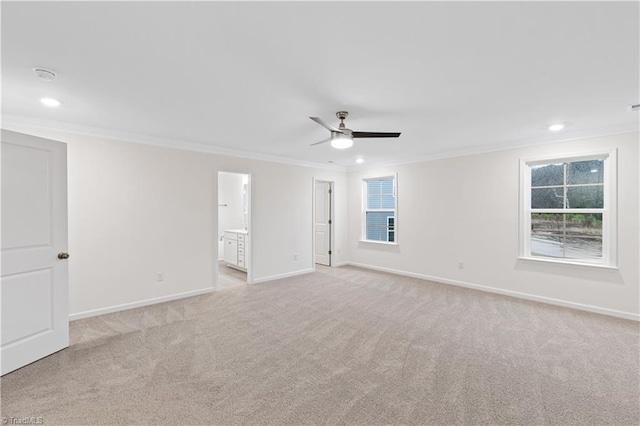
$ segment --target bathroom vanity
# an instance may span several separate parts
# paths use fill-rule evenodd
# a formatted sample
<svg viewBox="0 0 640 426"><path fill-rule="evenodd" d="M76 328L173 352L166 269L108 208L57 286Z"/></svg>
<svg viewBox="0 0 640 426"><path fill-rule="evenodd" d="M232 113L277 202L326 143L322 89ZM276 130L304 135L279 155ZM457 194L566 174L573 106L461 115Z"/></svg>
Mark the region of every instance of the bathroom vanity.
<svg viewBox="0 0 640 426"><path fill-rule="evenodd" d="M246 272L245 249L248 236L248 230L238 229L240 230L224 230L224 260L227 265Z"/></svg>

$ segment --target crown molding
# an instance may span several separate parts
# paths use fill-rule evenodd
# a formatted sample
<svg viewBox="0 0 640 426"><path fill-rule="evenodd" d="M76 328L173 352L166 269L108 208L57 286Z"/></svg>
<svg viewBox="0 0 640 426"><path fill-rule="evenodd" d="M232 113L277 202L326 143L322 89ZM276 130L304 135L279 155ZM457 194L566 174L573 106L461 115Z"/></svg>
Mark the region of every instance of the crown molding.
<svg viewBox="0 0 640 426"><path fill-rule="evenodd" d="M62 132L86 136L103 138L133 143L171 148L240 158L298 166L346 172L348 167L334 164L318 163L274 155L247 151L223 147L215 145L174 139L129 132L127 132L50 120L44 120L26 116L11 114L2 114L0 126L17 126L35 129Z"/></svg>
<svg viewBox="0 0 640 426"><path fill-rule="evenodd" d="M638 123L629 123L583 130L578 130L534 138L530 138L469 147L387 162L383 161L360 165L344 166L333 164L318 163L268 154L252 152L196 142L186 141L82 125L50 120L44 120L26 116L11 114L2 114L0 126L9 125L21 126L41 130L56 131L154 146L158 146L247 159L291 165L344 172L353 172L382 167L390 167L449 158L469 156L518 148L523 148L590 138L638 132L640 128Z"/></svg>
<svg viewBox="0 0 640 426"><path fill-rule="evenodd" d="M530 138L477 146L471 146L455 150L445 151L438 153L415 157L408 158L404 160L389 162L385 162L369 163L365 165L356 165L347 167L349 172L356 171L361 171L373 168L382 167L389 167L450 158L467 156L502 151L519 148L524 148L583 139L640 132L640 123L625 123L625 124L568 132L563 132L561 137L557 134L534 138Z"/></svg>

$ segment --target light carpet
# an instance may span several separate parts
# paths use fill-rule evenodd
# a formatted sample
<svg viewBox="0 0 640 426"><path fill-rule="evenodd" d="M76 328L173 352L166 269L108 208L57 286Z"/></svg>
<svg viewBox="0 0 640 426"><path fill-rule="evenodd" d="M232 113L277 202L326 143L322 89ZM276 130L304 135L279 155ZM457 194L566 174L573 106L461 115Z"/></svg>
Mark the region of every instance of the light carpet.
<svg viewBox="0 0 640 426"><path fill-rule="evenodd" d="M247 285L215 293L79 321L71 322L72 347L2 377L2 416L20 417L42 417L45 425L115 424L156 425L197 424L381 424L636 425L640 422L639 326L636 322L351 267L321 268L315 273L257 285Z"/></svg>

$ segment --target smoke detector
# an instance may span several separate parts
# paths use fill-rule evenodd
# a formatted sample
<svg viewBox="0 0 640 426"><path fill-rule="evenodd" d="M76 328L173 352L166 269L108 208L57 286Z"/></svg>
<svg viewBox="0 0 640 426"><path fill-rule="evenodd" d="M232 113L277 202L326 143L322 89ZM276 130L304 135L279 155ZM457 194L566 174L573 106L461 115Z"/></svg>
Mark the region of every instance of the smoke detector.
<svg viewBox="0 0 640 426"><path fill-rule="evenodd" d="M33 68L33 70L36 74L36 76L46 81L51 81L55 79L56 77L56 73L50 70L43 68Z"/></svg>

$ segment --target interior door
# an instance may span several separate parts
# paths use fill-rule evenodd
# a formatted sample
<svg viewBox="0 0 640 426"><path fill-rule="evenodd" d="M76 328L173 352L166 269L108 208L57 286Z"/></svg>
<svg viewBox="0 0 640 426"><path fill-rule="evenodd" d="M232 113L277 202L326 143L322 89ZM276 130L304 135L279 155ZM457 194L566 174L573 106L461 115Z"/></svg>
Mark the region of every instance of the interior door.
<svg viewBox="0 0 640 426"><path fill-rule="evenodd" d="M329 182L316 182L315 187L315 221L314 225L315 239L315 263L328 266L331 266L331 206L332 184Z"/></svg>
<svg viewBox="0 0 640 426"><path fill-rule="evenodd" d="M2 271L0 280L1 330L1 374L5 374L66 347L69 343L68 326L68 314L67 213L67 191L66 144L8 131L1 130L1 224L2 228L1 245Z"/></svg>

